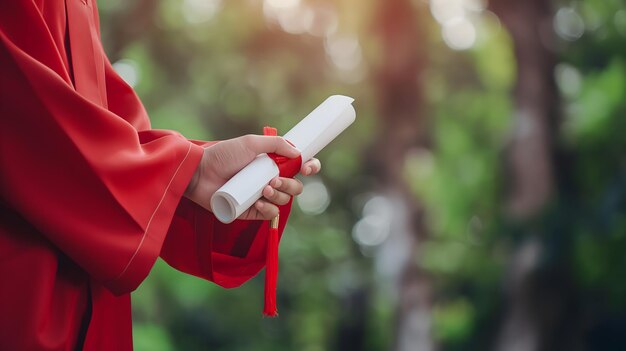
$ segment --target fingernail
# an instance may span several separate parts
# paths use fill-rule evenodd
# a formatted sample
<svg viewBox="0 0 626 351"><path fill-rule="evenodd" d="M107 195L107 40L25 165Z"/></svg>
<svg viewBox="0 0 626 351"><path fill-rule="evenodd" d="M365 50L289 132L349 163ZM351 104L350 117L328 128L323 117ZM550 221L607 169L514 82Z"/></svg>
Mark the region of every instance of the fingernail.
<svg viewBox="0 0 626 351"><path fill-rule="evenodd" d="M276 179L274 183L274 187L280 187L282 183L283 182L279 179Z"/></svg>
<svg viewBox="0 0 626 351"><path fill-rule="evenodd" d="M310 167L306 167L306 174L304 175L308 175L311 174L312 170L312 168Z"/></svg>
<svg viewBox="0 0 626 351"><path fill-rule="evenodd" d="M272 187L270 187L269 194L269 196L273 196L275 191Z"/></svg>
<svg viewBox="0 0 626 351"><path fill-rule="evenodd" d="M262 209L264 206L263 202L257 202L256 206L257 206L258 209Z"/></svg>

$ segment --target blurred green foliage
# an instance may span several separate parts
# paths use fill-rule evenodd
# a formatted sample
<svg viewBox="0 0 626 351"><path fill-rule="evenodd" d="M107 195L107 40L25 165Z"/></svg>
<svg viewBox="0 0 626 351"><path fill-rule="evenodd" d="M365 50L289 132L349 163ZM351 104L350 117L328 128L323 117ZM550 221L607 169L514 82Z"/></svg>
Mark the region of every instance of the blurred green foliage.
<svg viewBox="0 0 626 351"><path fill-rule="evenodd" d="M359 288L369 290L363 350L390 349L395 336L393 283L376 269L376 251L363 251L350 234L373 190L370 176L363 172L364 157L383 118L377 115L375 70L380 60L380 40L373 27L377 1L141 0L127 2L119 0L100 2L103 41L113 63L125 63L138 82L135 87L150 115L154 128L176 129L191 139L218 140L260 131L267 123L284 132L331 93L356 97L357 123L320 156L325 169L313 182L322 182L330 195L330 204L320 213L296 206L281 245L281 266L278 297L280 319L261 319L263 291L262 274L240 288L226 291L208 282L179 273L160 261L133 297L134 338L136 350L339 350L339 332L349 326L350 294ZM521 240L519 225L506 222L504 211L507 177L503 167L505 147L515 118L512 90L517 72L512 39L493 12L485 11L475 19L477 42L467 51L453 51L441 40L439 25L423 10L418 20L427 24L429 35L416 39L426 43L428 67L418 79L425 89L429 147L415 150L406 158L404 174L415 197L423 204L431 236L421 249L423 266L434 278L433 337L447 350L474 350L489 347L505 302L501 297L509 260ZM536 222L522 226L540 228L538 239L547 244L544 263L561 256L574 275L577 302L582 310L578 323L584 324L586 350L612 349L603 332L626 327L626 90L626 4L618 0L554 1L555 9L572 8L584 22L584 32L578 39L560 39L553 48L561 55L554 75L563 99L556 102L563 110L559 142L575 161L569 183L561 185L553 206ZM272 13L272 5L294 4L315 9L315 24L303 31L299 22ZM423 1L414 6L429 7Z"/></svg>

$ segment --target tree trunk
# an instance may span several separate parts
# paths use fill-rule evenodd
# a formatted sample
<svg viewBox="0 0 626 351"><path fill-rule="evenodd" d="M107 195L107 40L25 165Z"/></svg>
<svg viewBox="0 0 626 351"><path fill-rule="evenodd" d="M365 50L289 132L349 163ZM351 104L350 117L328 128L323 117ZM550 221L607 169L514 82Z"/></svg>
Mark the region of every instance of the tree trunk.
<svg viewBox="0 0 626 351"><path fill-rule="evenodd" d="M378 101L380 118L376 142L369 153L368 168L380 187L380 192L388 201L393 210L390 236L383 245L391 245L395 242L400 250L394 252L397 267L398 301L396 312L396 332L393 349L399 351L412 350L429 351L435 348L431 335L432 288L431 279L418 265L418 248L426 237L426 231L422 219L422 208L411 193L409 186L403 176L406 154L423 143L424 125L422 109L424 100L422 87L419 78L426 65L425 32L418 19L425 14L423 5L413 6L411 0L386 0L380 2L377 21L382 47L382 60L377 72Z"/></svg>
<svg viewBox="0 0 626 351"><path fill-rule="evenodd" d="M558 262L564 258L559 252L548 255L545 240L549 230L545 225L535 227L531 224L541 217L550 201L556 198L557 171L556 160L557 125L559 118L559 96L554 79L554 68L557 61L552 23L553 12L550 1L540 0L517 1L513 0L492 0L490 6L499 17L512 36L517 64L517 80L514 92L515 108L514 125L506 154L509 180L506 207L508 217L521 228L524 239L518 246L511 261L505 288L505 300L507 307L503 319L502 328L495 344L495 350L518 351L530 351L547 350L554 345L554 336L562 332L563 319L571 313L571 281L567 268ZM575 338L571 334L555 344L562 349ZM542 264L542 257L557 256L552 263Z"/></svg>
<svg viewBox="0 0 626 351"><path fill-rule="evenodd" d="M553 163L558 115L559 97L554 78L554 69L556 62L554 35L552 28L552 13L550 1L540 0L517 1L513 0L492 0L492 8L512 35L517 66L517 80L514 93L515 103L514 127L510 139L507 164L511 181L509 185L508 208L511 217L521 220L528 219L538 214L552 197L554 189L554 170Z"/></svg>

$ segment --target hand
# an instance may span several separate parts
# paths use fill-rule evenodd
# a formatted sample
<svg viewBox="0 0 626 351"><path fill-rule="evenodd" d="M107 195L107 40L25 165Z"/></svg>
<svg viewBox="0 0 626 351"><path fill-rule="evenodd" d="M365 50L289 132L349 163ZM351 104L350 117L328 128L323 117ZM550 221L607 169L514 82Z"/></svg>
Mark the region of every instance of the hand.
<svg viewBox="0 0 626 351"><path fill-rule="evenodd" d="M301 194L303 189L303 185L301 181L294 178L276 177L262 190L263 197L257 201L254 205L241 215L239 219L253 220L256 219L271 219L278 215L278 206L284 205L288 203L291 197ZM314 158L306 162L301 168L300 173L306 176L317 174L321 170L321 165L320 161Z"/></svg>
<svg viewBox="0 0 626 351"><path fill-rule="evenodd" d="M281 137L273 136L248 135L219 142L208 147L204 150L204 154L185 192L185 196L210 211L210 199L213 193L240 170L248 164L258 155L264 153L274 153L291 158L299 156L299 151L292 146ZM258 219L271 219L278 214L278 205L285 205L292 196L301 194L303 186L299 180L289 178L277 177L270 182L263 190L263 198L259 199L253 206L241 215L239 219L253 220ZM318 173L321 168L320 160L312 159L304 164L301 169L301 173L308 176Z"/></svg>

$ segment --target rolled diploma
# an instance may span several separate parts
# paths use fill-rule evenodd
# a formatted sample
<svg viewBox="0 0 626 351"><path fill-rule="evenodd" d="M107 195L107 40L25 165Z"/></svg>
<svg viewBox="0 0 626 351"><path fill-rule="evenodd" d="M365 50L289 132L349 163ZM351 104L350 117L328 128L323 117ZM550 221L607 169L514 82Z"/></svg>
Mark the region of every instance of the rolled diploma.
<svg viewBox="0 0 626 351"><path fill-rule="evenodd" d="M286 134L284 138L293 144L301 153L302 163L311 159L350 125L354 122L356 114L352 104L354 99L346 96L334 95L328 98ZM273 160L266 154L260 154L253 161L236 174L211 197L211 207L215 216L223 223L231 223L258 200L262 195L263 188L275 177L279 175L279 169Z"/></svg>

